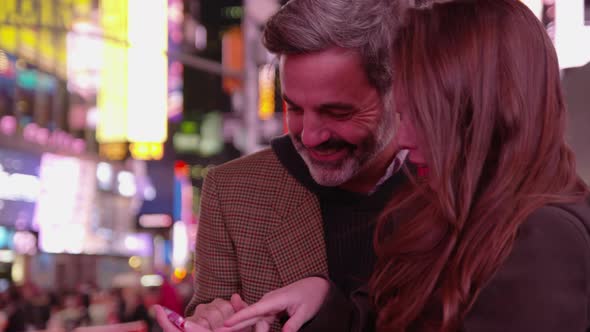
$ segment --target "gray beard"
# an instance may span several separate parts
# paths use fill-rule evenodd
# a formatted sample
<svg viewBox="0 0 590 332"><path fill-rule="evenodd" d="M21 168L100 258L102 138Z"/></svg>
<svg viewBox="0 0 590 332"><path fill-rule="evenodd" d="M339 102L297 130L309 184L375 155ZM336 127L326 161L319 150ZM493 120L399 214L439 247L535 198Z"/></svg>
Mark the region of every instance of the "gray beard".
<svg viewBox="0 0 590 332"><path fill-rule="evenodd" d="M391 112L391 116L384 113L375 132L374 139L369 139L361 143L355 151L345 157L340 163L336 164L319 163L314 161L309 155L306 147L294 137L290 136L293 143L296 149L306 164L312 177L316 183L323 186L330 187L340 186L356 176L363 168L367 163L373 160L383 152L392 140L395 133L393 110L386 110L383 112ZM360 156L353 153L361 151Z"/></svg>

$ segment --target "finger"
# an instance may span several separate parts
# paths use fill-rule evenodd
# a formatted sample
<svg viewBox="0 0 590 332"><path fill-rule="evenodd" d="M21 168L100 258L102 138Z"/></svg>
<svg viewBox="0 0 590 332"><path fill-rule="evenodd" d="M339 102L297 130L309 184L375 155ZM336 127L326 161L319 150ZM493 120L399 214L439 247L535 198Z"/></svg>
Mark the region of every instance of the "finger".
<svg viewBox="0 0 590 332"><path fill-rule="evenodd" d="M221 311L214 306L210 306L203 314L202 318L206 320L210 329L213 330L215 329L223 326L225 320L223 315Z"/></svg>
<svg viewBox="0 0 590 332"><path fill-rule="evenodd" d="M200 304L196 307L194 312L192 316L186 317L186 320L193 321L191 322L197 323L196 324L206 328L210 328L209 324L203 317L210 305L210 303L205 303L207 304Z"/></svg>
<svg viewBox="0 0 590 332"><path fill-rule="evenodd" d="M225 300L219 299L215 299L211 304L221 313L222 317L222 321L232 316L236 311L231 303Z"/></svg>
<svg viewBox="0 0 590 332"><path fill-rule="evenodd" d="M242 310L248 306L248 304L244 301L242 299L240 295L239 294L235 294L231 296L230 302L235 312Z"/></svg>
<svg viewBox="0 0 590 332"><path fill-rule="evenodd" d="M243 321L231 326L226 326L220 329L217 329L216 332L231 332L240 331L243 329L254 326L263 318L256 316L258 317L251 318L247 320Z"/></svg>
<svg viewBox="0 0 590 332"><path fill-rule="evenodd" d="M293 315L287 322L283 325L282 332L294 332L299 331L299 329L312 317L307 317L307 315L301 310L297 310Z"/></svg>
<svg viewBox="0 0 590 332"><path fill-rule="evenodd" d="M281 301L279 297L270 298L264 299L241 310L225 321L225 326L229 327L234 325L242 321L248 320L255 317L260 317L283 311L285 308L286 304Z"/></svg>
<svg viewBox="0 0 590 332"><path fill-rule="evenodd" d="M158 323L163 330L165 332L180 332L180 328L179 330L173 323L169 321L167 315L164 311L159 305L155 305L154 307L156 314L156 318Z"/></svg>
<svg viewBox="0 0 590 332"><path fill-rule="evenodd" d="M211 318L212 312L216 310L213 304L215 300L209 303L204 303L197 305L194 312L192 316L185 318L191 321L198 325L208 329L213 329L209 321Z"/></svg>
<svg viewBox="0 0 590 332"><path fill-rule="evenodd" d="M262 320L255 324L255 332L269 332L270 328L270 325L267 321L263 320Z"/></svg>

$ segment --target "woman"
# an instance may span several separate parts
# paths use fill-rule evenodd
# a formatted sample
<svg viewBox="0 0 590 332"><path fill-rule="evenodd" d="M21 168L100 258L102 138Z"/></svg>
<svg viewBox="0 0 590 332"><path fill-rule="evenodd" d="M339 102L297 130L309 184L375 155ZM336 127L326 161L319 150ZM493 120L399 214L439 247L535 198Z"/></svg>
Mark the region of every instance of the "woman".
<svg viewBox="0 0 590 332"><path fill-rule="evenodd" d="M410 150L409 161L428 168L428 175L412 182L405 192L397 195L384 213L377 227L375 246L379 260L369 287L370 297L357 296L350 300L345 299L322 278L308 278L269 294L259 302L239 312L225 323L235 329L252 323L263 327L279 313L286 311L291 317L285 329L296 330L317 314L305 329L316 331L364 330L372 328L371 307L377 310L376 325L378 331L585 331L590 328L590 212L588 188L577 175L573 154L565 143L564 132L566 117L555 50L542 25L519 0L458 0L409 11L406 26L399 32L393 58L396 71L395 95L401 120L397 138L400 145Z"/></svg>
<svg viewBox="0 0 590 332"><path fill-rule="evenodd" d="M453 331L464 329L470 331L586 331L589 327L590 265L588 188L577 175L573 154L565 143L564 132L566 113L560 85L557 57L543 26L523 4L514 0L453 1L412 12L407 27L400 32L394 59L398 82L395 88L401 120L398 142L410 150L410 162L428 166L428 180L416 185L411 194L393 201L377 229L376 250L380 259L370 285L375 305L379 309L377 324L380 330ZM392 225L392 220L403 220Z"/></svg>

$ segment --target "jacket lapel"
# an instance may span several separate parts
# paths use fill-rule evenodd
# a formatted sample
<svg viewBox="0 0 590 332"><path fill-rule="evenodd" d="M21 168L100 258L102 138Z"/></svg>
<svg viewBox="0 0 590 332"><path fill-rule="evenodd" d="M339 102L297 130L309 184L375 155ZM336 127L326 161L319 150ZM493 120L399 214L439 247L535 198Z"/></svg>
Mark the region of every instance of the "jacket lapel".
<svg viewBox="0 0 590 332"><path fill-rule="evenodd" d="M290 176L286 174L280 194L276 195L276 199L273 204L278 222L270 232L266 242L277 269L283 286L311 275L327 275L328 270L322 218L318 198Z"/></svg>

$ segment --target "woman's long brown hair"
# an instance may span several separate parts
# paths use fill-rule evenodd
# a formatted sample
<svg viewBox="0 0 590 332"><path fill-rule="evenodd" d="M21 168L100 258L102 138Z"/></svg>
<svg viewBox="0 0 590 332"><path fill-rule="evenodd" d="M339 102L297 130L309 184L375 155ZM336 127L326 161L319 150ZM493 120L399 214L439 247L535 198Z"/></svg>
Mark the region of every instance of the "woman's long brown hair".
<svg viewBox="0 0 590 332"><path fill-rule="evenodd" d="M380 331L456 331L482 289L509 254L519 227L533 211L547 204L579 201L587 197L588 188L577 175L574 156L564 139L566 114L555 50L542 25L519 0L456 0L408 11L406 25L399 33L394 54L395 79L394 90L398 105L416 128L429 169L427 180L413 181L409 189L396 195L380 219L375 236L375 246L379 260L370 285L375 304L379 311L377 324Z"/></svg>

